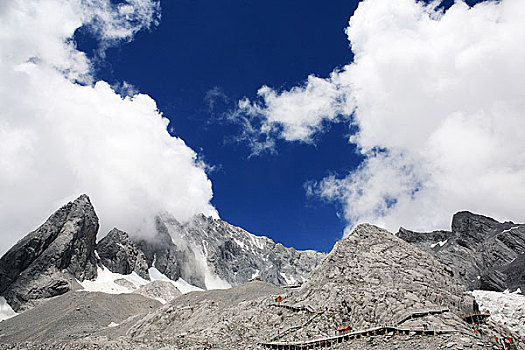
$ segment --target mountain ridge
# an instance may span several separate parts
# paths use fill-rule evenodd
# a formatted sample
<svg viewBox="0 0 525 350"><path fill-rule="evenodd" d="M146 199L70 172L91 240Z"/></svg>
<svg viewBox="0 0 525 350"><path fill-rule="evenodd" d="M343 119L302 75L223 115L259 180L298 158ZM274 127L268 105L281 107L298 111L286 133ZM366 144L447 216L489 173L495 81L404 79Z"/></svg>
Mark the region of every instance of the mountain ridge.
<svg viewBox="0 0 525 350"><path fill-rule="evenodd" d="M520 289L525 293L525 225L508 221L501 223L490 217L466 211L461 211L453 215L450 231L415 232L401 227L396 236L432 254L453 270L456 277L462 280L467 287L472 290L476 289L496 291L515 290Z"/></svg>

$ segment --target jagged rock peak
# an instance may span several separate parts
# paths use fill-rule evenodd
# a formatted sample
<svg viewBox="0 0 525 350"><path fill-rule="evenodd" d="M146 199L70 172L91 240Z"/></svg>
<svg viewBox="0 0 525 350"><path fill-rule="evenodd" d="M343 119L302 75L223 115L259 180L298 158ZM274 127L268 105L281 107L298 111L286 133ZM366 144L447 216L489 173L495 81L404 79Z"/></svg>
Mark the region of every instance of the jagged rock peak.
<svg viewBox="0 0 525 350"><path fill-rule="evenodd" d="M130 238L127 233L116 228L113 228L106 236L99 241L96 247L101 263L112 272L126 275L135 272L140 276L148 280L149 280L148 265L144 254L135 244Z"/></svg>
<svg viewBox="0 0 525 350"><path fill-rule="evenodd" d="M81 280L96 278L96 258L94 252L97 232L99 227L98 218L88 196L84 194L60 208L47 219L45 223L34 231L29 233L13 246L0 260L0 295L4 296L16 311L28 301L62 294L71 289L75 278Z"/></svg>
<svg viewBox="0 0 525 350"><path fill-rule="evenodd" d="M254 235L239 227L230 224L222 220L197 214L191 221L182 225L172 218L164 217L160 219L175 239L175 244L180 240L184 241L193 251L196 256L196 261L205 263L209 273L219 277L223 281L232 286L242 285L254 277L259 277L264 281L279 285L295 284L304 281L323 259L325 255L314 251L299 251L293 248L288 248L279 243L275 243L268 237Z"/></svg>
<svg viewBox="0 0 525 350"><path fill-rule="evenodd" d="M520 290L525 291L525 225L515 223L508 221L502 223L492 218L462 210L453 216L451 227L451 231L435 231L426 233L411 231L401 228L398 233L399 237L434 255L442 262L453 269L455 275L470 289L480 289L498 291L522 289Z"/></svg>
<svg viewBox="0 0 525 350"><path fill-rule="evenodd" d="M460 211L453 215L451 226L452 232L461 233L469 233L474 232L482 234L488 233L492 231L502 225L501 223L492 218L483 215L477 214L467 211Z"/></svg>

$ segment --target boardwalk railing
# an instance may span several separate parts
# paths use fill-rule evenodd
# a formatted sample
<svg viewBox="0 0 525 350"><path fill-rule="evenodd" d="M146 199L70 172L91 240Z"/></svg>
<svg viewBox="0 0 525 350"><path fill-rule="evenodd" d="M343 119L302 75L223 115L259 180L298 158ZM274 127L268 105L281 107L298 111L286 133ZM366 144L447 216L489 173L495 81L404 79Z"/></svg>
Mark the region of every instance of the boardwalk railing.
<svg viewBox="0 0 525 350"><path fill-rule="evenodd" d="M440 314L451 311L447 308L443 308L439 309L428 309L415 311L403 314L398 320L398 321L394 324L399 325L411 319L432 315Z"/></svg>
<svg viewBox="0 0 525 350"><path fill-rule="evenodd" d="M271 349L295 350L298 349L312 349L326 347L336 344L345 342L363 337L382 335L385 335L391 333L395 335L432 335L456 333L459 331L452 329L445 330L441 329L422 329L400 328L393 326L381 326L352 332L341 335L311 339L311 340L291 342L263 342L259 343L260 346Z"/></svg>
<svg viewBox="0 0 525 350"><path fill-rule="evenodd" d="M316 310L312 307L308 305L304 306L305 305L299 305L287 304L282 302L278 303L277 302L273 302L268 305L279 307L286 308L297 312L304 311L311 313L316 313Z"/></svg>

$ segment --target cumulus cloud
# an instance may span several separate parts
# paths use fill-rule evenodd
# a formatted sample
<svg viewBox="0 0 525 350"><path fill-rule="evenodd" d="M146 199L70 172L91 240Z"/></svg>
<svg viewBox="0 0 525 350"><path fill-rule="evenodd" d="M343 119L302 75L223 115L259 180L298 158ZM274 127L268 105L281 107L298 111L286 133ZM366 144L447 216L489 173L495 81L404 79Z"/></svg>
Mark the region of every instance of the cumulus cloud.
<svg viewBox="0 0 525 350"><path fill-rule="evenodd" d="M248 120L253 115L262 120L261 127L252 131L266 135L272 130L270 139L310 142L312 136L323 130L323 123L345 118L356 126L357 132L349 138L366 158L360 167L343 177L330 176L310 186L310 192L341 203L350 229L359 222L373 222L396 232L399 226L421 230L449 228L451 214L466 209L504 219L523 221L525 186L525 139L522 135L525 125L525 65L525 16L525 2L518 0L486 1L471 7L459 0L447 11L413 0L364 0L350 20L347 33L355 57L353 62L334 72L326 79L311 77L302 87L280 92L263 86L256 101L240 101L240 110L246 110Z"/></svg>
<svg viewBox="0 0 525 350"><path fill-rule="evenodd" d="M82 193L89 194L100 218L102 235L115 226L132 233L141 232L145 234L154 215L164 210L183 221L200 212L216 216L216 211L210 204L213 189L202 164L198 161L196 153L179 138L171 136L166 129L168 122L158 110L155 101L147 95L137 94L128 83L114 89L104 81L95 82L91 73L91 63L84 54L76 49L72 37L76 29L87 24L98 28L102 40L130 40L138 30L152 26L157 18L158 2L149 0L132 0L113 6L109 0L92 1L76 0L21 0L0 3L0 138L0 226L2 236L0 251L5 251L21 236L35 228L57 208Z"/></svg>

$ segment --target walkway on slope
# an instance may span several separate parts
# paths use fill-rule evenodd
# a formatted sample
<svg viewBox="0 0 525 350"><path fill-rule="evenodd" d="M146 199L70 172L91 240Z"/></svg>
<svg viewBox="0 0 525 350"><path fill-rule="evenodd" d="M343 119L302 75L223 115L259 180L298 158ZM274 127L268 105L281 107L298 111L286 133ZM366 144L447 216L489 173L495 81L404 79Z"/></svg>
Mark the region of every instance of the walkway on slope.
<svg viewBox="0 0 525 350"><path fill-rule="evenodd" d="M352 332L341 335L313 339L304 341L290 342L262 342L258 345L271 349L295 350L298 349L312 349L326 347L336 344L346 342L350 340L371 336L384 335L391 333L395 335L434 335L456 333L459 331L452 329L445 330L441 329L420 329L400 328L393 326L381 326Z"/></svg>
<svg viewBox="0 0 525 350"><path fill-rule="evenodd" d="M319 312L314 315L303 324L297 326L293 326L280 333L278 333L274 336L269 339L269 342L272 342L285 336L293 332L300 330L300 329L305 327L309 324L317 317L323 313L324 312Z"/></svg>
<svg viewBox="0 0 525 350"><path fill-rule="evenodd" d="M304 311L311 313L316 313L315 309L309 305L300 305L288 304L281 302L273 302L268 305L273 306L280 307L289 309L297 312Z"/></svg>
<svg viewBox="0 0 525 350"><path fill-rule="evenodd" d="M424 317L429 315L433 315L445 313L451 311L447 308L442 308L440 309L426 309L408 312L402 315L396 323L395 321L395 325L399 326L400 325L408 320L416 318Z"/></svg>

